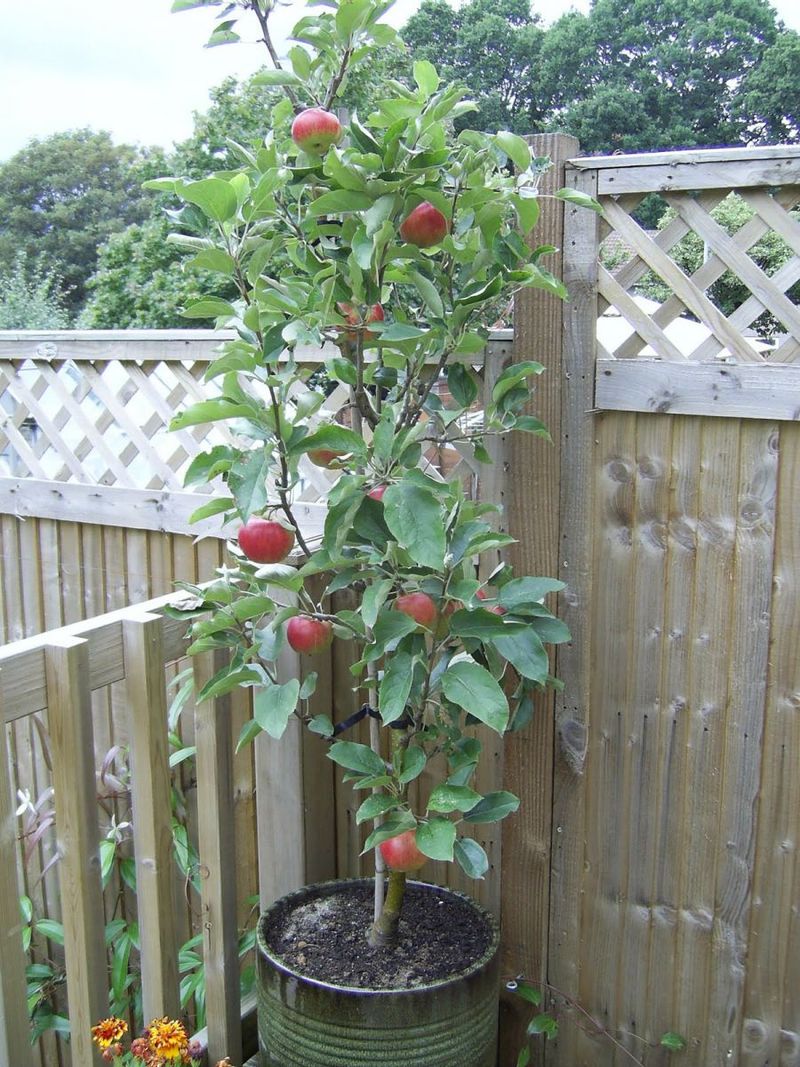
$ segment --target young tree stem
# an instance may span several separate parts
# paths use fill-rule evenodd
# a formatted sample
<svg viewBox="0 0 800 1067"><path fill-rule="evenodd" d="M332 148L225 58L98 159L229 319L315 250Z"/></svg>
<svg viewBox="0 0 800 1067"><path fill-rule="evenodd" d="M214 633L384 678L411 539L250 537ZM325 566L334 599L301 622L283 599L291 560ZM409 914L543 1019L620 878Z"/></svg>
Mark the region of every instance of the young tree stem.
<svg viewBox="0 0 800 1067"><path fill-rule="evenodd" d="M405 890L406 880L405 872L390 870L388 878L388 887L386 896L380 916L376 919L371 928L368 940L370 945L375 948L390 947L396 943L397 939L399 922Z"/></svg>

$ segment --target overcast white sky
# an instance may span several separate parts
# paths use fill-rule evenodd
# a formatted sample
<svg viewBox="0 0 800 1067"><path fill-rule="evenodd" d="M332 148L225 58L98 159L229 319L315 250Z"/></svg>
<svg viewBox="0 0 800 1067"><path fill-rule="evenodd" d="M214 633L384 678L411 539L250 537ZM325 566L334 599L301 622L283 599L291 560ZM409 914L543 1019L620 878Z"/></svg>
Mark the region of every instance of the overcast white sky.
<svg viewBox="0 0 800 1067"><path fill-rule="evenodd" d="M193 110L204 111L208 104L208 89L229 74L247 75L263 63L264 47L252 42L206 50L202 47L213 25L213 9L170 14L171 0L22 0L0 0L0 160L6 159L33 137L44 137L53 132L84 127L109 130L117 142L170 145L191 133ZM570 8L587 11L590 0L533 0L532 7L551 21ZM773 0L773 5L788 26L800 30L800 3L796 0ZM296 0L281 11L275 28L288 30L304 11L305 4ZM399 27L416 8L420 0L398 0L390 20Z"/></svg>

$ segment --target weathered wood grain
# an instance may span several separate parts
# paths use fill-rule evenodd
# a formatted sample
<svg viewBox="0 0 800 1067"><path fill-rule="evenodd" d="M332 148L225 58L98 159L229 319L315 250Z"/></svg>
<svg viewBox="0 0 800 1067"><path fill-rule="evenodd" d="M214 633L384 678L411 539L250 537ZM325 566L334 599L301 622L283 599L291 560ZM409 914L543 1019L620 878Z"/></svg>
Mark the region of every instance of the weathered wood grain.
<svg viewBox="0 0 800 1067"><path fill-rule="evenodd" d="M640 358L623 360L598 359L594 404L600 410L637 411L655 414L668 413L738 419L765 419L797 422L800 418L800 365L763 363L738 364L723 362L698 363L694 362L677 363Z"/></svg>

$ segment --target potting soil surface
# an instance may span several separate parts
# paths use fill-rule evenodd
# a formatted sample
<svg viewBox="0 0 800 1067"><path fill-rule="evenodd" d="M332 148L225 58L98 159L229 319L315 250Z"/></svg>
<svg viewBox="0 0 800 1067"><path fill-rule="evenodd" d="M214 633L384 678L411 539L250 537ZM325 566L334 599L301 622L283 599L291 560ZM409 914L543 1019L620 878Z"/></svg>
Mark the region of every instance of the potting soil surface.
<svg viewBox="0 0 800 1067"><path fill-rule="evenodd" d="M396 946L389 948L371 948L367 936L372 919L373 890L370 884L356 886L276 911L265 932L267 943L288 968L305 976L341 986L374 989L410 988L465 973L486 952L492 937L488 922L466 900L440 892L437 887L407 886Z"/></svg>

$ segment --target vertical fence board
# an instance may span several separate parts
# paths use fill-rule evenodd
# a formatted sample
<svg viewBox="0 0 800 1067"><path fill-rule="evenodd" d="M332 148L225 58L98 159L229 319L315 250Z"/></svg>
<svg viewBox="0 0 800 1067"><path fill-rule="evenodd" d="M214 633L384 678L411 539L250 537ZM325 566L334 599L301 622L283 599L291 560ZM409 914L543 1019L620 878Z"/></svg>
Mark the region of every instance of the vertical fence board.
<svg viewBox="0 0 800 1067"><path fill-rule="evenodd" d="M69 975L69 1012L72 1031L71 1045L74 1061L80 1065L100 1064L100 1056L92 1046L90 1029L108 1010L94 759L87 643L83 640L66 638L61 644L49 646L46 651L47 689L50 731L52 743L57 836L61 855L60 872L66 964Z"/></svg>
<svg viewBox="0 0 800 1067"><path fill-rule="evenodd" d="M596 255L599 220L595 214L566 205L564 228L564 280L570 295L563 311L564 335L561 434L559 570L556 576L568 584L559 599L559 612L571 630L572 640L558 649L557 672L567 683L566 689L555 698L557 751L554 762L548 968L551 982L560 989L575 995L581 953L579 912L572 894L577 891L583 871L585 843L585 781L582 773L591 713L589 695L591 652L591 545L593 517L594 472L592 468L594 429L592 414L597 293L597 266ZM592 196L596 190L596 175L566 171L566 184ZM555 1046L547 1054L562 1055Z"/></svg>
<svg viewBox="0 0 800 1067"><path fill-rule="evenodd" d="M760 792L758 805L756 847L741 1033L741 1067L759 1067L768 1062L792 1064L800 1061L800 999L797 982L800 939L797 902L800 897L800 873L798 841L800 834L800 778L797 759L800 752L800 679L798 675L797 635L800 630L800 525L797 520L797 489L800 479L800 425L782 426L780 432L779 468L775 520L775 555L766 710L763 731Z"/></svg>
<svg viewBox="0 0 800 1067"><path fill-rule="evenodd" d="M241 1059L241 1046L237 914L237 890L232 777L232 747L228 712L230 702L226 697L205 699L195 708L195 731L197 778L204 792L198 798L198 824L204 964L205 968L209 1059L214 1062L228 1055L234 1063ZM225 660L217 653L204 653L194 657L194 670L197 692L224 664Z"/></svg>
<svg viewBox="0 0 800 1067"><path fill-rule="evenodd" d="M130 721L131 774L138 917L140 942L143 1015L146 1020L168 1015L175 1018L179 1015L177 944L173 891L174 887L171 818L171 795L163 650L161 636L162 619L155 616L127 619L123 624L124 634L127 701Z"/></svg>
<svg viewBox="0 0 800 1067"><path fill-rule="evenodd" d="M33 1055L30 1045L25 977L25 963L22 946L21 919L17 878L17 845L16 822L9 774L6 729L0 725L0 1063L16 1067L32 1067Z"/></svg>
<svg viewBox="0 0 800 1067"><path fill-rule="evenodd" d="M503 762L506 787L521 797L521 813L506 820L502 827L502 887L503 963L506 973L523 972L536 982L547 974L552 811L553 719L554 698L552 692L539 700L532 726L505 739ZM562 302L541 290L523 290L514 300L514 361L537 360L548 369L538 381L533 411L549 428L556 447L545 444L541 439L523 434L511 436L505 484L508 530L519 541L508 553L518 573L559 577L558 510L563 374ZM535 156L550 156L554 164L543 180L542 192L551 193L564 184L564 160L577 153L578 141L560 134L530 137ZM564 248L563 204L543 198L541 217L532 237L535 244L551 244L560 249ZM508 1021L501 1034L501 1063L514 1063L525 1032L518 1017L515 1027ZM548 268L558 274L564 259L559 252L547 259ZM524 909L517 906L520 899L527 901Z"/></svg>
<svg viewBox="0 0 800 1067"><path fill-rule="evenodd" d="M732 575L732 609L726 653L730 675L729 696L725 726L720 826L717 841L717 876L708 1027L708 1047L713 1048L716 1041L720 1057L736 1046L741 1029L759 789L761 784L762 735L769 659L770 614L772 586L778 427L767 422L752 421L741 423L738 498L731 501L735 508L735 552Z"/></svg>

